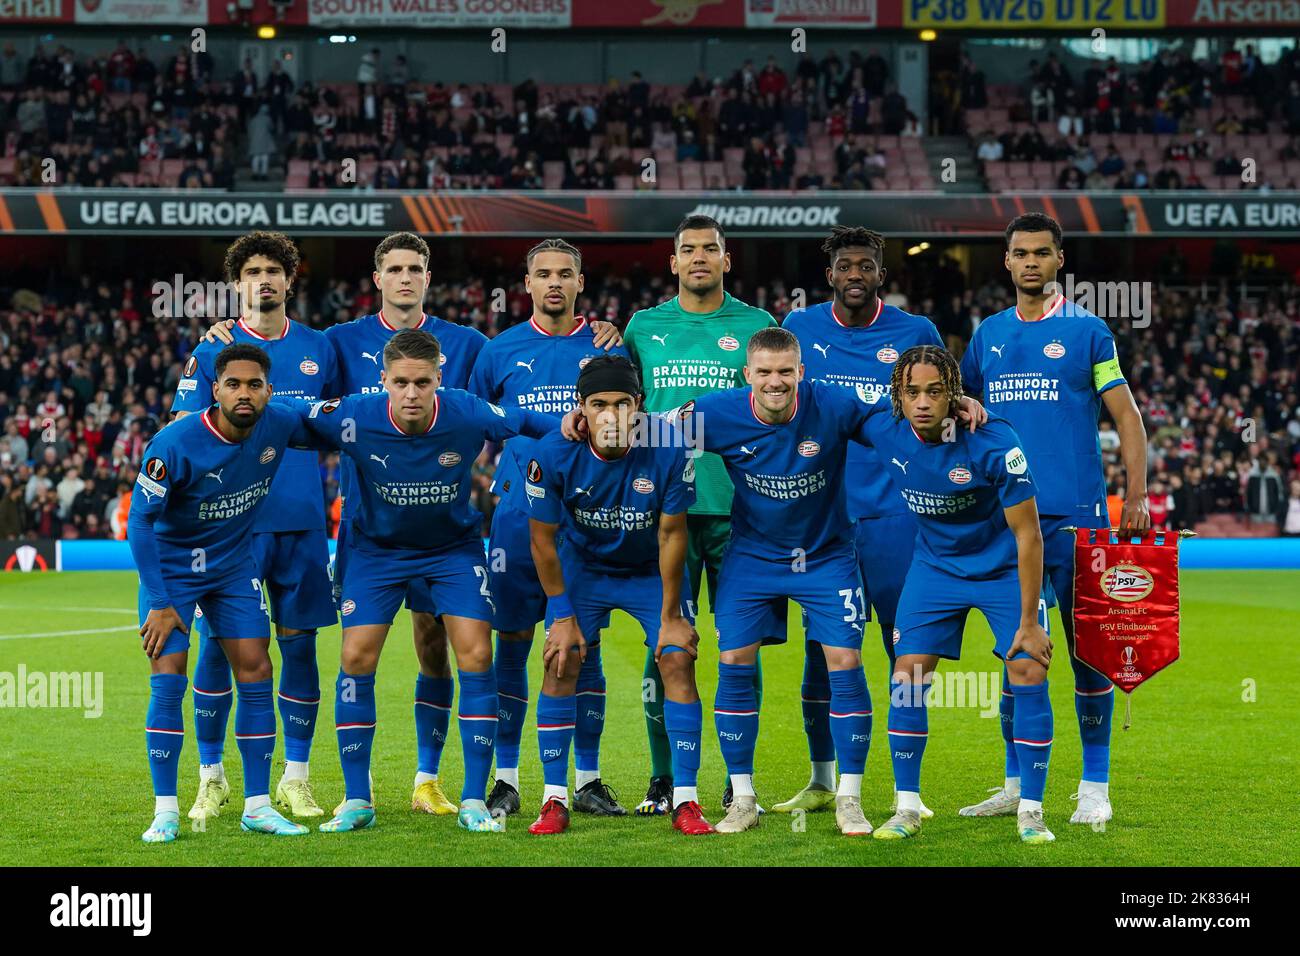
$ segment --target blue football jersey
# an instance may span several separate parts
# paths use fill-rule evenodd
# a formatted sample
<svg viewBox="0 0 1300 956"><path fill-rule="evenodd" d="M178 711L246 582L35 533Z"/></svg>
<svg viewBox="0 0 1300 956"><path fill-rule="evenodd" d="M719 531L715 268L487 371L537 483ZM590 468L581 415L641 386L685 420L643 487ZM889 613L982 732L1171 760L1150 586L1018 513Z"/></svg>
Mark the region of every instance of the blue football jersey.
<svg viewBox="0 0 1300 956"><path fill-rule="evenodd" d="M131 501L131 520L152 525L158 548L158 567L152 567L133 549L142 580L149 592L155 610L170 604L157 593L160 578L195 580L200 574L213 582L244 567L255 577L251 543L257 517L268 496L289 444L308 447L314 443L303 426L302 412L291 405L269 403L245 442L235 443L222 436L211 420L219 411L211 409L177 420L159 431L146 447Z"/></svg>
<svg viewBox="0 0 1300 956"><path fill-rule="evenodd" d="M894 366L901 354L910 348L921 345L944 345L931 319L905 312L878 299L878 309L871 323L862 327L847 326L834 314L833 303L828 302L792 311L781 324L799 339L806 379L855 387L860 385L870 392L887 396ZM886 516L906 510L895 494L874 451L862 445L852 444L847 455L848 480L847 497L850 517L854 519Z"/></svg>
<svg viewBox="0 0 1300 956"><path fill-rule="evenodd" d="M684 513L694 500L695 461L679 432L663 420L646 417L647 427L659 430L656 440L634 444L621 458L605 459L587 442L570 442L557 432L537 442L526 471L525 486L529 517L562 527L566 547L573 550L584 569L617 576L657 574L659 515Z"/></svg>
<svg viewBox="0 0 1300 956"><path fill-rule="evenodd" d="M568 335L550 335L531 318L500 333L484 347L472 372L468 390L482 399L508 407L526 408L559 420L577 404L576 383L580 370L590 358L603 354L615 354L630 358L627 349L621 346L606 351L596 347L590 325L582 318ZM493 491L521 512L528 508L521 486L524 469L535 454L532 440L516 438L506 445L496 472Z"/></svg>
<svg viewBox="0 0 1300 956"><path fill-rule="evenodd" d="M380 312L327 328L324 334L334 347L340 372L337 395L352 395L382 392L383 350L390 338L401 329L386 321ZM425 314L416 328L434 335L441 349L442 388L465 389L479 353L488 340L479 330ZM344 499L343 518L350 518L354 511L350 492L355 478L355 466L345 455L340 468L340 493Z"/></svg>
<svg viewBox="0 0 1300 956"><path fill-rule="evenodd" d="M760 420L755 412L751 387L707 394L683 406L670 416L706 450L720 455L734 484L731 548L740 553L767 559L789 561L852 538L845 493L845 459L849 442L856 439L876 396L865 390L805 381L799 384L793 418L785 424L771 425Z"/></svg>
<svg viewBox="0 0 1300 956"><path fill-rule="evenodd" d="M1108 527L1109 521L1098 427L1102 393L1126 383L1119 366L1115 339L1103 320L1060 296L1039 322L1022 321L1015 306L986 318L978 327L960 365L964 388L983 402L990 413L1006 418L1020 436L1036 472L1039 511L1044 515L1069 517L1083 527Z"/></svg>
<svg viewBox="0 0 1300 956"><path fill-rule="evenodd" d="M352 528L360 549L399 548L438 552L479 536L483 517L471 504L472 466L486 440L501 441L524 432L539 438L560 426L557 420L525 411L494 406L462 390L444 389L437 391L435 413L425 434L406 435L393 419L387 394L356 395L314 404L306 414L306 427L326 444L339 449L357 468Z"/></svg>
<svg viewBox="0 0 1300 956"><path fill-rule="evenodd" d="M286 318L283 330L277 338L269 339L250 329L241 319L230 329L235 342L253 344L263 349L271 359L272 402L290 404L315 401L333 395L337 387L337 367L333 350L322 333ZM261 510L255 529L260 532L283 532L322 529L325 525L324 500L319 468L319 456L315 451L287 450L272 490L268 507ZM186 363L173 400L172 411L194 413L213 406L212 388L216 356L226 347L223 343L200 342Z"/></svg>
<svg viewBox="0 0 1300 956"><path fill-rule="evenodd" d="M997 577L1017 569L1017 545L1002 510L1034 497L1037 490L1018 436L1005 420L993 417L973 433L964 427L956 428L954 441L927 442L920 437L906 419L894 419L890 401L880 397L862 430L883 461L897 494L917 519L918 533L914 559L957 577L975 579Z"/></svg>

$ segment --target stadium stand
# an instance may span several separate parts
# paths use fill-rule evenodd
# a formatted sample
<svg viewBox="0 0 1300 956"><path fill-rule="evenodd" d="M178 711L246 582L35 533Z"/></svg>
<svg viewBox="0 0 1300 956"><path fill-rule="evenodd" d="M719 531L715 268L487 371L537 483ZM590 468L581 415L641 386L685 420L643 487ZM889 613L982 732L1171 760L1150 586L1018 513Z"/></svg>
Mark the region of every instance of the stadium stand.
<svg viewBox="0 0 1300 956"><path fill-rule="evenodd" d="M990 85L986 103L969 102L961 113L991 190L1000 192L1045 189L1295 189L1300 176L1300 59L1292 47L1271 67L1260 61L1250 46L1219 64L1194 60L1184 51L1169 50L1127 72L1112 58L1075 79L1052 53L1041 65L1035 60L1024 85ZM1254 161L1245 176L1244 160Z"/></svg>
<svg viewBox="0 0 1300 956"><path fill-rule="evenodd" d="M761 69L747 60L726 79L697 76L688 84L651 86L637 74L600 84L423 84L409 81L400 62L373 83L294 83L277 65L261 78L247 65L228 81L213 77L210 59L183 51L161 66L119 44L111 53L78 58L68 47L37 51L24 65L4 63L18 54L0 51L0 74L23 78L0 86L4 147L0 162L0 185L48 185L41 161L54 157L53 182L66 185L215 188L279 188L270 170L285 170L284 189L340 188L681 189L934 189L935 183L915 116L889 81L886 63L876 52L804 56L790 77L772 59Z"/></svg>

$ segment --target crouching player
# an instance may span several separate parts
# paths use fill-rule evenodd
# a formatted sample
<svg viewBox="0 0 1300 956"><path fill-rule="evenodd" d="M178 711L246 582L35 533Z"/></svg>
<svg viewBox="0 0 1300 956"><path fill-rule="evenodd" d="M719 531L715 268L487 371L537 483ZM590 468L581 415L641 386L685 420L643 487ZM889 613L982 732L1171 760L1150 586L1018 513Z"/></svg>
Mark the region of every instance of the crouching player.
<svg viewBox="0 0 1300 956"><path fill-rule="evenodd" d="M600 356L589 361L578 376L577 390L587 438L578 444L555 433L538 443L525 475L532 556L547 599L550 622L543 654L545 674L537 716L538 740L545 785L541 814L529 829L534 834L562 833L569 825L568 756L583 691L578 688L582 662L599 653L600 629L614 609L624 610L639 622L662 675L665 689L664 720L672 751L674 828L689 836L714 833L698 802L696 783L700 763L702 707L694 676L698 639L690 612L683 613L688 508L694 499L694 458L676 427L642 413L643 388L635 366L623 356ZM563 526L563 545L557 550L557 531Z"/></svg>
<svg viewBox="0 0 1300 956"><path fill-rule="evenodd" d="M241 829L277 835L303 835L307 829L286 819L270 805L270 768L277 737L265 595L255 569L253 526L289 445L308 441L298 410L271 403L270 358L264 350L247 343L229 346L216 355L211 393L216 404L163 428L146 447L128 522L128 541L139 575L140 636L151 662L150 697L146 719L146 741L155 794L155 817L141 838L148 843L172 842L179 834L178 767L184 737L182 703L187 686L189 633L196 606L201 603L210 633L228 659L236 684L235 734L244 770L245 801Z"/></svg>
<svg viewBox="0 0 1300 956"><path fill-rule="evenodd" d="M357 470L356 506L347 542L341 609L343 641L335 701L336 731L346 790L345 799L321 831L340 832L373 826L375 815L370 787L370 757L376 727L375 676L379 656L395 615L412 582L424 582L443 618L457 664L460 688L459 721L466 772L457 820L471 831L501 831L504 825L490 815L484 800L497 720L497 689L492 667L490 621L494 610L481 535L482 516L470 503L472 465L486 440L501 441L521 433L537 439L558 428L558 420L525 410L500 408L458 389L440 390L440 347L428 332L410 329L394 334L383 349L383 391L318 403L302 414L311 433L352 459Z"/></svg>
<svg viewBox="0 0 1300 956"><path fill-rule="evenodd" d="M961 377L954 356L938 346L922 345L904 351L891 377L891 404L877 401L861 433L890 465L889 475L918 521L919 531L914 557L901 594L894 633L896 662L891 682L888 733L897 791L897 812L874 833L877 840L914 837L921 828L920 771L928 733L926 698L939 658L959 659L964 625L970 609L980 609L994 633L994 654L1005 663L1016 702L1013 736L1021 761L1022 786L1018 815L1020 839L1031 844L1055 839L1043 823L1042 802L1054 729L1046 676L1053 646L1046 632L1046 606L1041 600L1042 546L1033 479L1018 436L1004 420L995 418L973 433L957 427L954 418L962 397Z"/></svg>

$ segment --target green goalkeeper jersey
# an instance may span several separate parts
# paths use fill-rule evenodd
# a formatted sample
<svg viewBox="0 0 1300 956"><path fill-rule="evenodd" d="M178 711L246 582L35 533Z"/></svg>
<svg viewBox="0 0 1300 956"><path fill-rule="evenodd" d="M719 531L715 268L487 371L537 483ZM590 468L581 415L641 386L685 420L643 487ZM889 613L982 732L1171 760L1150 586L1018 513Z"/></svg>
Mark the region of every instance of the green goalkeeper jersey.
<svg viewBox="0 0 1300 956"><path fill-rule="evenodd" d="M666 412L709 392L744 386L743 370L749 338L757 330L778 324L766 310L752 307L725 293L720 309L707 313L693 313L682 310L677 296L655 307L635 312L624 331L625 344L642 373L647 411ZM693 514L725 515L731 512L733 487L720 457L712 453L703 453L696 464L696 501L688 511Z"/></svg>

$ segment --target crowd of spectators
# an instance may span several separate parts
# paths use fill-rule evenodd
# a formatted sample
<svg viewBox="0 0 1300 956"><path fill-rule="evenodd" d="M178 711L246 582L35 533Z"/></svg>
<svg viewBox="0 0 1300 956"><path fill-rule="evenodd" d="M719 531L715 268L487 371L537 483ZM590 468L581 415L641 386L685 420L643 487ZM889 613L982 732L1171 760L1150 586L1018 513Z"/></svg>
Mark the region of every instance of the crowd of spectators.
<svg viewBox="0 0 1300 956"><path fill-rule="evenodd" d="M920 124L890 79L887 61L875 50L804 54L789 74L771 56L761 68L748 59L727 76L696 75L689 83L654 87L638 73L598 85L539 85L530 79L511 87L423 82L402 54L387 64L378 48L362 55L355 85L296 82L276 63L261 77L248 61L231 79L214 76L212 57L185 47L161 64L122 43L106 54L84 56L63 45L23 59L10 40L0 50L0 125L6 138L0 184L26 186L57 183L84 186L173 186L230 189L239 168L247 166L253 180L269 180L271 167L298 160L311 163L305 188L532 188L612 189L623 175L652 187L655 180L641 177L645 156L681 163L722 163L729 150L743 150L743 158L705 188L868 188L881 171L881 156L858 138L868 134L920 136ZM796 169L796 150L809 146L814 130L840 148L833 167ZM564 164L558 182L546 182L542 172L545 163ZM368 163L364 182L346 172L345 161Z"/></svg>
<svg viewBox="0 0 1300 956"><path fill-rule="evenodd" d="M9 40L0 51L0 128L4 136L4 170L0 184L19 186L70 185L89 187L169 187L230 189L233 185L248 124L270 84L258 82L250 67L225 82L214 79L212 57L182 45L171 58L155 64L142 49L134 52L121 42L110 53L80 58L65 45L51 51L40 45L25 62Z"/></svg>
<svg viewBox="0 0 1300 956"><path fill-rule="evenodd" d="M146 443L166 419L182 365L208 322L202 318L155 318L142 281L87 279L40 295L20 289L0 312L0 537L122 537L131 487ZM1151 326L1138 330L1113 321L1127 377L1146 421L1150 442L1150 500L1154 520L1167 528L1191 528L1211 514L1231 514L1300 534L1300 405L1296 371L1300 366L1300 288L1287 284L1260 298L1241 302L1228 287L1203 293L1164 285L1154 298ZM961 351L980 317L1010 306L1009 290L999 278L971 288L952 260L939 260L891 282L885 301L933 317L953 350ZM492 335L528 317L532 307L514 268L499 260L474 263L468 271L481 279L429 288L427 310ZM591 268L578 310L589 317L622 323L636 310L672 296L671 277L634 267L616 274ZM317 328L349 319L378 307L369 277L303 283L289 311ZM778 280L751 289L739 280L728 283L732 293L783 318L791 306L791 288ZM1123 474L1116 449L1118 438L1103 416L1102 435L1109 492L1123 496ZM322 461L322 478L329 499L337 497L337 459ZM480 504L489 509L488 472L475 476ZM493 289L507 289L504 312L492 313ZM827 290L809 288L814 300Z"/></svg>
<svg viewBox="0 0 1300 956"><path fill-rule="evenodd" d="M1293 45L1273 65L1262 63L1252 44L1226 51L1218 61L1194 60L1186 50L1167 48L1160 55L1125 70L1113 57L1074 76L1054 53L1031 64L1025 83L991 119L986 109L990 101L982 83L968 85L977 92L964 96L958 113L975 139L976 156L985 164L1004 162L1047 162L1060 167L1053 185L1059 189L1206 189L1206 175L1236 178L1242 188L1295 188L1300 158L1300 56ZM1124 145L1142 134L1161 137L1158 151L1136 151ZM1243 160L1253 158L1258 169L1243 178Z"/></svg>

